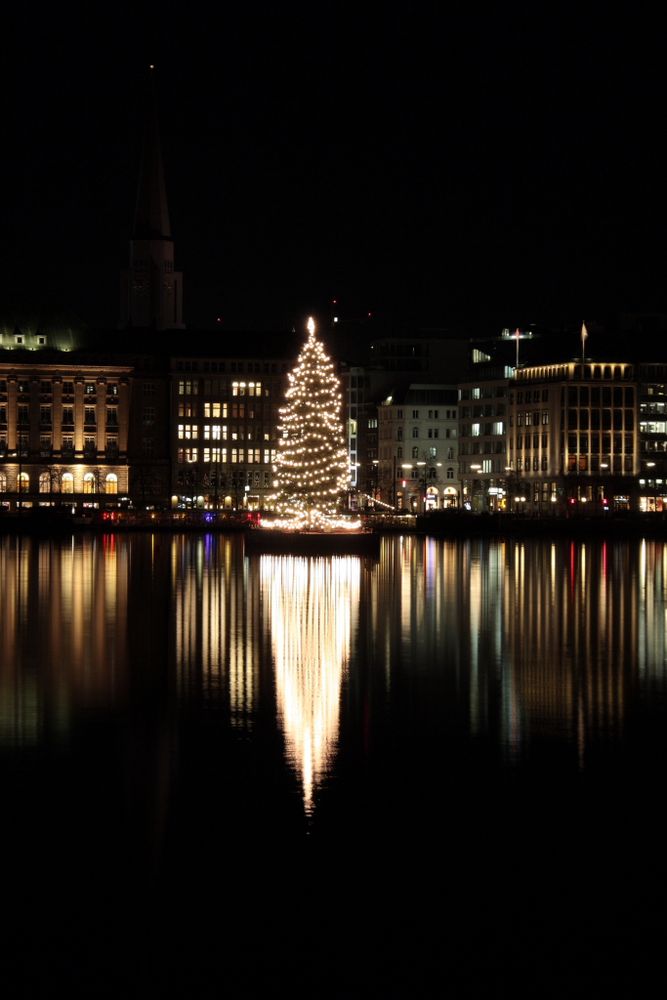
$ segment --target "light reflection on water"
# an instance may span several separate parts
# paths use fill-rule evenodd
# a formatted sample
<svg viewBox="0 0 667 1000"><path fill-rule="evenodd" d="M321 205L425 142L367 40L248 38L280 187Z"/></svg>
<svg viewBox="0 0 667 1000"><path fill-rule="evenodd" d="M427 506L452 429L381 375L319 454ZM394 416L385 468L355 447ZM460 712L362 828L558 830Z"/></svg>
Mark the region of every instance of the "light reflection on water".
<svg viewBox="0 0 667 1000"><path fill-rule="evenodd" d="M359 558L311 558L267 555L260 558L260 572L263 598L268 612L275 672L278 715L285 732L288 756L301 780L306 813L312 813L314 791L321 783L335 755L338 737L341 688L350 653L351 636L355 630L359 598L360 562Z"/></svg>
<svg viewBox="0 0 667 1000"><path fill-rule="evenodd" d="M55 735L64 740L79 715L113 709L135 698L139 676L143 693L161 677L176 708L210 718L251 740L261 713L283 734L287 761L302 789L306 811L311 811L318 786L341 752L341 712L348 712L348 732L354 733L370 703L378 714L397 707L402 725L412 727L455 719L466 738L484 737L508 762L528 759L536 742L552 741L568 748L584 769L591 745L622 741L629 704L664 697L667 648L667 550L661 542L591 543L426 540L414 536L384 540L380 561L244 556L241 539L218 537L82 537L56 542L9 538L0 539L3 610L0 620L0 746L38 746Z"/></svg>

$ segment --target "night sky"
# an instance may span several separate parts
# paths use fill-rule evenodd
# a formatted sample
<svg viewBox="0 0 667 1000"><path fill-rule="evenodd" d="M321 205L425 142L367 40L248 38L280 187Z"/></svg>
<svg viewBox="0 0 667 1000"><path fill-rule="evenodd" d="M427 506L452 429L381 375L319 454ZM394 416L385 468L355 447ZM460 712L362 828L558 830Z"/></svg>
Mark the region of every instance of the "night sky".
<svg viewBox="0 0 667 1000"><path fill-rule="evenodd" d="M322 314L335 296L342 317L373 315L371 322L455 328L480 320L494 327L579 316L600 321L617 311L667 311L664 282L666 215L663 151L666 89L662 33L637 5L595 13L551 8L547 16L534 4L505 4L490 15L443 3L376 6L319 2L311 5L257 3L213 14L203 5L156 5L151 16L124 5L79 7L27 8L4 23L3 206L0 234L3 303L37 300L69 309L92 325L116 326L120 268L126 263L140 153L142 109L148 62L156 63L161 129L176 262L185 271L185 318L190 326L267 329L298 325L310 310Z"/></svg>

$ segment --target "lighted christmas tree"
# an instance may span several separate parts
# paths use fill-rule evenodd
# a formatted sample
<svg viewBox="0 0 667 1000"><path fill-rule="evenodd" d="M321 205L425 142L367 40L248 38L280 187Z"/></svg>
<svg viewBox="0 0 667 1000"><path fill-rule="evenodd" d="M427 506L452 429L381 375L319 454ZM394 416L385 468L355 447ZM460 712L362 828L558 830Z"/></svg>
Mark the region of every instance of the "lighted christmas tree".
<svg viewBox="0 0 667 1000"><path fill-rule="evenodd" d="M347 488L349 480L349 458L344 444L342 420L340 383L332 363L315 333L315 325L311 317L308 322L309 337L299 356L296 367L290 373L285 405L281 408L276 470L277 485L276 510L282 517L279 526L323 528L334 526L340 498Z"/></svg>

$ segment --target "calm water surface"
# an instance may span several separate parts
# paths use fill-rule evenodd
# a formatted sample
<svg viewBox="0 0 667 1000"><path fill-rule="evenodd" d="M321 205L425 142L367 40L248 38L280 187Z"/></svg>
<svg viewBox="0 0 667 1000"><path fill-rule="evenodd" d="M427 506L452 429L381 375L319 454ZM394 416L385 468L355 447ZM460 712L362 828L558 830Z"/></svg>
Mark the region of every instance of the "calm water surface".
<svg viewBox="0 0 667 1000"><path fill-rule="evenodd" d="M97 995L126 995L132 990L238 996L284 989L317 995L502 996L525 984L539 996L608 995L611 986L632 990L660 953L664 919L664 799L667 756L667 547L655 541L622 543L384 540L380 561L245 555L240 538L151 535L40 540L1 538L0 766L5 894L4 975L29 995L61 985Z"/></svg>

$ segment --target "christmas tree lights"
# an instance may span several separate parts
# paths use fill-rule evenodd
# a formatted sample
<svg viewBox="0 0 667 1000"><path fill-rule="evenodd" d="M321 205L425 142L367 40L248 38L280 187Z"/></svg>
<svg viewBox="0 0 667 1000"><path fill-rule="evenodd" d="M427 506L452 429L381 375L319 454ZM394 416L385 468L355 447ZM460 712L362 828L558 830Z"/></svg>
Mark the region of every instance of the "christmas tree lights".
<svg viewBox="0 0 667 1000"><path fill-rule="evenodd" d="M309 335L293 370L288 375L289 384L280 414L278 449L275 469L278 491L274 501L280 520L264 523L268 526L295 529L330 530L334 528L358 528L359 524L337 518L339 502L349 483L349 459L344 443L341 413L342 401L339 381L332 362L315 333L315 325L312 316L308 322Z"/></svg>

